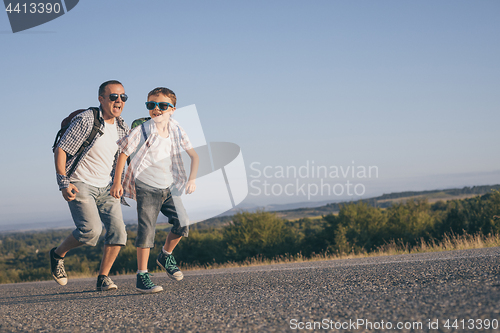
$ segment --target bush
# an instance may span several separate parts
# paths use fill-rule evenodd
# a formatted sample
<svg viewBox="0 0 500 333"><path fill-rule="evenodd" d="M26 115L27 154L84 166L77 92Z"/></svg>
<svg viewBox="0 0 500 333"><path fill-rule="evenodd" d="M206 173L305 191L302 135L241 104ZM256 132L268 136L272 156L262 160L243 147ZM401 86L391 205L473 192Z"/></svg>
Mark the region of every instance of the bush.
<svg viewBox="0 0 500 333"><path fill-rule="evenodd" d="M223 232L223 240L227 247L226 254L226 260L240 261L250 257L259 256L266 258L271 258L288 253L293 253L297 250L295 247L295 238L291 228L286 225L284 220L269 212L259 211L255 213L244 212L236 214L231 225L224 227Z"/></svg>

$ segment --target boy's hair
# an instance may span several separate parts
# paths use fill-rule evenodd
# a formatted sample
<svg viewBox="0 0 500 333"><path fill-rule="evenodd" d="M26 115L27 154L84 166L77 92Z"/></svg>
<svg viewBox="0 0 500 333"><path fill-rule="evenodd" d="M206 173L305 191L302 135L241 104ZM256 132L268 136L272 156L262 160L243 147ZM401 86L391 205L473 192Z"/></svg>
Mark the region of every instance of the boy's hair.
<svg viewBox="0 0 500 333"><path fill-rule="evenodd" d="M175 93L171 90L167 88L163 87L159 87L154 89L148 93L148 100L150 96L154 95L156 96L161 94L166 96L171 99L173 105L176 106L176 97Z"/></svg>
<svg viewBox="0 0 500 333"><path fill-rule="evenodd" d="M99 88L98 93L99 96L103 96L106 86L112 84L118 84L123 86L124 85L120 82L116 80L110 80L101 84Z"/></svg>

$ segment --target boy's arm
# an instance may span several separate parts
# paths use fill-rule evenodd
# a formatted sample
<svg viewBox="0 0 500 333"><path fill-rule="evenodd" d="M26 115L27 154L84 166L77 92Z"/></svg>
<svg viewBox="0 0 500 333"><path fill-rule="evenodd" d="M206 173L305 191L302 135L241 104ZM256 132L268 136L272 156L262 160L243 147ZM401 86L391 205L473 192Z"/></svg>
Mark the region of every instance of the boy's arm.
<svg viewBox="0 0 500 333"><path fill-rule="evenodd" d="M113 180L113 184L110 190L110 194L114 197L118 199L119 198L123 195L123 188L121 182L122 175L128 156L124 153L122 151L118 157L115 169L114 179Z"/></svg>
<svg viewBox="0 0 500 333"><path fill-rule="evenodd" d="M196 188L196 186L195 182L199 164L199 157L195 150L193 148L186 150L186 152L189 156L191 159L190 175L186 186L186 194L189 194L194 192Z"/></svg>
<svg viewBox="0 0 500 333"><path fill-rule="evenodd" d="M114 177L112 186L110 190L110 194L117 199L123 197L123 187L121 182L122 178L123 171L126 163L127 158L135 151L140 142L141 134L138 127L130 130L129 134L123 137L117 141L118 148L120 153L117 159L115 169Z"/></svg>

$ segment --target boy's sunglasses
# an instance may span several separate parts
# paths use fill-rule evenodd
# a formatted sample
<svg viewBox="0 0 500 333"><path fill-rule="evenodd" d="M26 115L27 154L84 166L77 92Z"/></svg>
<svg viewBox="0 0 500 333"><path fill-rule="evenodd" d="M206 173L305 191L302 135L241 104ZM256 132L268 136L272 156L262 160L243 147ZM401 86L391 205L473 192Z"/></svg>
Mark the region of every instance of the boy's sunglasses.
<svg viewBox="0 0 500 333"><path fill-rule="evenodd" d="M129 97L125 94L117 95L119 94L111 94L110 93L109 98L111 101L115 101L120 97L123 102L126 102L128 98Z"/></svg>
<svg viewBox="0 0 500 333"><path fill-rule="evenodd" d="M169 107L173 108L174 106L169 103L164 102L156 103L158 102L147 101L149 102L145 102L147 110L154 110L156 106L162 111L166 111Z"/></svg>

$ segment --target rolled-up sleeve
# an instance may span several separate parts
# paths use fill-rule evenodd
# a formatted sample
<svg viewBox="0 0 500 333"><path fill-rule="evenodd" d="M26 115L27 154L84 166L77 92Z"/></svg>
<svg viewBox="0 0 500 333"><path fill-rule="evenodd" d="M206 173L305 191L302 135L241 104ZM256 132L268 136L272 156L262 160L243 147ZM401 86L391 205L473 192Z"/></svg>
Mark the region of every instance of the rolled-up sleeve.
<svg viewBox="0 0 500 333"><path fill-rule="evenodd" d="M68 177L64 175L56 174L58 186L59 186L59 190L61 190L68 187L70 183L69 177Z"/></svg>

